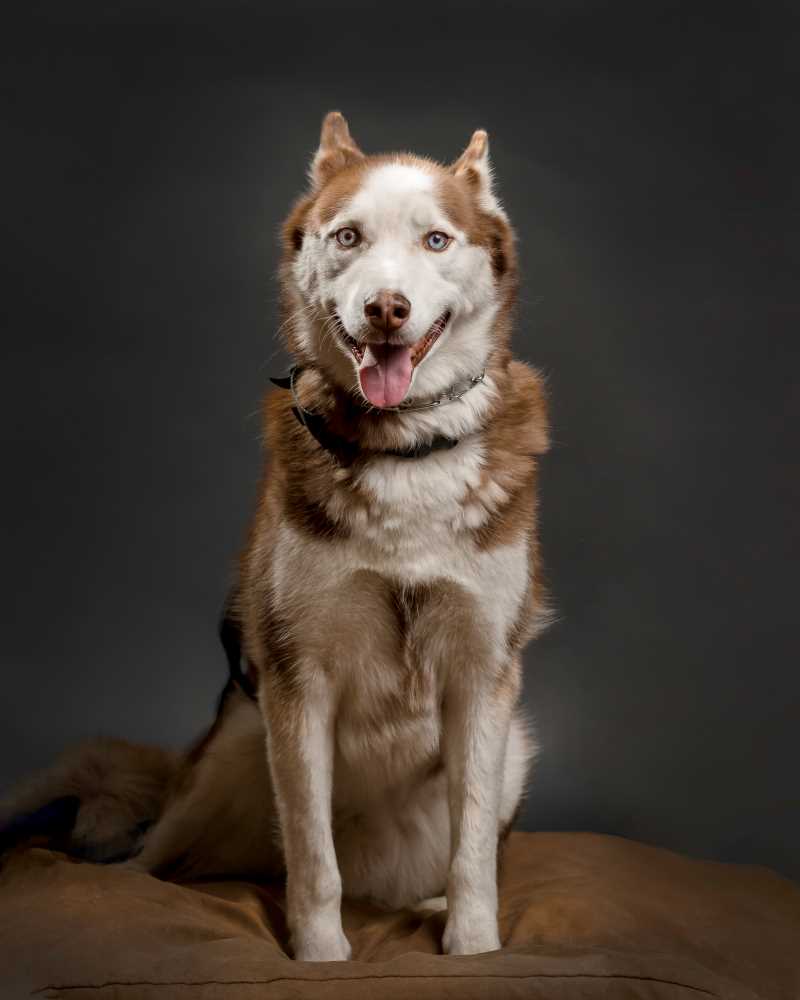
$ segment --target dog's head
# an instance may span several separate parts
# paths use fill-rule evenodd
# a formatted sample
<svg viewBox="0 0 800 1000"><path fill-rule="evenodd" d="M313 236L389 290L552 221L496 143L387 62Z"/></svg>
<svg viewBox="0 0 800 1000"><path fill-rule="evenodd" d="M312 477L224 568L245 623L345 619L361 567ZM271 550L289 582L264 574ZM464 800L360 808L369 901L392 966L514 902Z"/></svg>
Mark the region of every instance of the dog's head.
<svg viewBox="0 0 800 1000"><path fill-rule="evenodd" d="M506 316L517 286L512 230L492 190L487 133L477 130L463 154L450 167L408 154L365 156L354 142L342 114L331 112L323 121L320 144L310 167L310 191L295 206L285 225L282 275L288 347L301 361L315 363L340 387L360 394L376 408L395 407L407 398L440 394L456 381L480 373L491 357L508 351L506 326L497 315Z"/></svg>

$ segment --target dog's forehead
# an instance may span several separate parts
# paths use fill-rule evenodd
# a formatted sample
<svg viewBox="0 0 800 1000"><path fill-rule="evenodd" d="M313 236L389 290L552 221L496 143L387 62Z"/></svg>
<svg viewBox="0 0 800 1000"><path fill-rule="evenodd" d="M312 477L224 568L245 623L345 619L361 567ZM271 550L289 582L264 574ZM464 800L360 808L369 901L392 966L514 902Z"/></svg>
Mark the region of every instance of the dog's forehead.
<svg viewBox="0 0 800 1000"><path fill-rule="evenodd" d="M430 173L414 165L402 163L391 163L374 168L366 173L362 184L354 193L347 208L354 216L375 222L387 224L424 213L428 214L435 209L434 178Z"/></svg>
<svg viewBox="0 0 800 1000"><path fill-rule="evenodd" d="M320 222L327 224L336 219L353 221L384 228L393 228L399 225L410 224L424 227L444 218L446 214L440 198L441 178L434 164L398 161L367 163L365 167L333 182L328 190L324 191L317 206Z"/></svg>
<svg viewBox="0 0 800 1000"><path fill-rule="evenodd" d="M407 163L387 163L365 172L362 182L342 211L362 224L375 229L388 231L409 225L421 227L429 225L440 212L436 203L434 179L430 172Z"/></svg>

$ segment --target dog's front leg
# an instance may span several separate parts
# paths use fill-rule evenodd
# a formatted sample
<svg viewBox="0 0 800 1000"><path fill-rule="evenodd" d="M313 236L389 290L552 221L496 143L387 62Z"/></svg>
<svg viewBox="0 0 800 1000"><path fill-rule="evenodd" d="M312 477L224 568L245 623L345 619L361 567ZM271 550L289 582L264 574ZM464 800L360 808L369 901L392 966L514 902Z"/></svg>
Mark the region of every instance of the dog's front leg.
<svg viewBox="0 0 800 1000"><path fill-rule="evenodd" d="M464 671L446 691L443 721L444 754L447 773L451 828L451 861L447 889L448 917L443 939L444 951L449 954L472 954L499 949L497 879L498 817L509 725L519 683L515 664L509 664L488 675L475 670Z"/></svg>
<svg viewBox="0 0 800 1000"><path fill-rule="evenodd" d="M341 880L334 848L331 820L334 725L333 690L320 670L300 685L282 684L279 677L264 685L262 704L266 723L268 755L278 809L287 871L287 915L295 959L305 961L347 960L350 956L350 946L343 932L341 918Z"/></svg>

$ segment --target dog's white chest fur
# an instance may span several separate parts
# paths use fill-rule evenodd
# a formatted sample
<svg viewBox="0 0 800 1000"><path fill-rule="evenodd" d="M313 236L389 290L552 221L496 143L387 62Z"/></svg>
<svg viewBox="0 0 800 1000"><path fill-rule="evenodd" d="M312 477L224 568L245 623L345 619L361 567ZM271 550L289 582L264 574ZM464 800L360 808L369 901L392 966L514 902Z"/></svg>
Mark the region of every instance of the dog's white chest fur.
<svg viewBox="0 0 800 1000"><path fill-rule="evenodd" d="M362 550L362 559L372 548L386 566L388 558L395 572L415 580L440 573L443 559L448 565L465 547L464 532L479 527L506 495L497 484L483 476L484 448L479 436L474 435L452 449L433 453L422 460L410 461L389 457L375 459L352 479L366 501L354 505L352 493L347 487L351 479L349 470L341 470L327 506L327 513L336 521L342 520L351 525L353 548Z"/></svg>
<svg viewBox="0 0 800 1000"><path fill-rule="evenodd" d="M374 459L353 478L365 500L357 504L348 485L350 471L342 470L334 478L327 514L350 527L349 536L325 542L282 524L273 567L273 585L279 600L284 593L288 598L299 583L322 596L336 591L344 579L360 569L389 575L400 583L412 584L444 578L459 584L477 598L490 621L501 631L515 618L528 581L527 534L523 534L512 544L479 550L469 531L482 525L505 496L501 487L482 476L485 455L479 436L461 442L456 448L411 461L389 457Z"/></svg>
<svg viewBox="0 0 800 1000"><path fill-rule="evenodd" d="M451 451L436 452L422 460L410 461L390 457L374 460L358 475L357 484L370 498L371 503L358 508L355 517L355 532L363 542L373 546L387 556L403 559L403 552L414 553L415 557L409 569L414 574L425 571L419 562L427 553L433 557L452 547L464 523L464 502L468 490L478 488L484 451L479 442L464 441Z"/></svg>
<svg viewBox="0 0 800 1000"><path fill-rule="evenodd" d="M494 657L501 660L506 635L519 610L528 582L527 537L482 551L467 530L491 508L492 484L480 486L484 454L478 439L413 462L388 457L375 460L360 472L356 486L370 501L355 507L343 475L332 493L327 512L350 527L348 536L325 541L282 524L273 561L273 589L279 605L311 608L306 627L320 628L326 639L326 655L335 657L342 709L337 718L337 746L342 763L361 775L355 787L335 793L337 798L360 798L374 788L392 789L437 757L439 749L439 697L442 680L423 663L406 663L399 627L374 591L380 579L402 589L443 581L473 607ZM364 780L366 771L375 771L375 781Z"/></svg>

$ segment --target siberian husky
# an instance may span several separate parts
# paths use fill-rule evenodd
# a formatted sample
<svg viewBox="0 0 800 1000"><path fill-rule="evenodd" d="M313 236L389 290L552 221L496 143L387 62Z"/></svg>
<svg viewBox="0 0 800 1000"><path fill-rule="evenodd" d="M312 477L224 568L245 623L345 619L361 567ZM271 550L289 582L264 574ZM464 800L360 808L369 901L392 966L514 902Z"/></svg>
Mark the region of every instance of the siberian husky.
<svg viewBox="0 0 800 1000"><path fill-rule="evenodd" d="M112 741L79 749L7 801L5 814L33 825L46 804L73 808L62 845L94 859L133 854L124 864L161 876L186 878L224 874L287 875L287 909L293 954L298 960L346 960L351 954L339 914L342 894L401 909L446 894L445 953L466 954L499 949L496 872L499 846L518 809L535 743L518 707L522 648L548 621L537 548L537 465L549 445L542 378L511 355L509 340L517 277L513 232L493 189L486 132L476 131L463 154L449 167L409 154L366 156L357 146L341 113L326 116L305 193L293 207L283 229L283 332L295 365L264 400L266 464L256 512L222 631L233 669L212 728L191 751L175 755Z"/></svg>

